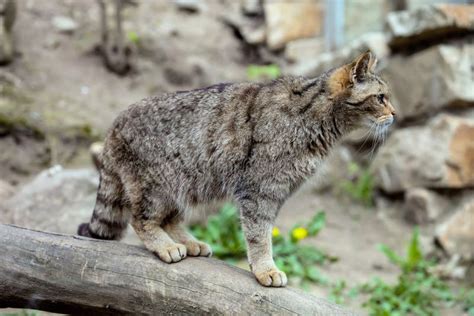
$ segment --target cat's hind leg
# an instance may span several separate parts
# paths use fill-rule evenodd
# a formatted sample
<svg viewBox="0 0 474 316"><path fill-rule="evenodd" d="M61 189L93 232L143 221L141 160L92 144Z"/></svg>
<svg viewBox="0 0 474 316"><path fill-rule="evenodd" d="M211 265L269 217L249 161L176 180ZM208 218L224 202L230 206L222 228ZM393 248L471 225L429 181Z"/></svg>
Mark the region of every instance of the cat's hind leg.
<svg viewBox="0 0 474 316"><path fill-rule="evenodd" d="M81 224L78 228L78 235L99 239L114 240L118 240L122 238L126 230L130 217L127 200L124 197L123 187L119 177L114 173L102 169L100 172L100 182L95 205L92 216L89 222Z"/></svg>
<svg viewBox="0 0 474 316"><path fill-rule="evenodd" d="M175 214L171 214L171 216L164 221L163 229L167 232L170 237L177 242L185 245L189 256L204 256L209 257L212 255L212 251L211 247L207 244L198 240L187 231L183 224L184 218L181 213L177 212Z"/></svg>
<svg viewBox="0 0 474 316"><path fill-rule="evenodd" d="M161 189L158 186L150 184L147 180L130 182L134 184L128 186L128 195L131 202L132 214L132 219L131 224L138 236L142 241L147 249L157 255L163 261L169 263L179 262L186 257L187 253L185 245L175 242L162 227L164 221L174 210L172 203L158 193Z"/></svg>
<svg viewBox="0 0 474 316"><path fill-rule="evenodd" d="M132 220L132 225L135 231L148 250L154 253L163 261L169 263L179 262L186 257L187 253L186 246L180 243L176 243L161 226L161 221L156 218L145 218L142 216L134 216Z"/></svg>

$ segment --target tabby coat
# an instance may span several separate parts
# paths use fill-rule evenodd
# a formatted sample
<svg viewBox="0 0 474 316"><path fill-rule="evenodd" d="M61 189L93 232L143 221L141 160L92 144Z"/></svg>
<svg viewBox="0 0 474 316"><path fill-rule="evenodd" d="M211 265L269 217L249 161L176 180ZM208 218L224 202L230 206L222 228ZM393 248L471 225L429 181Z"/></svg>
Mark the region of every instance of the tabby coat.
<svg viewBox="0 0 474 316"><path fill-rule="evenodd" d="M206 88L166 94L147 98L131 106L116 119L106 138L100 161L100 181L95 208L90 222L79 227L79 235L105 239L120 239L130 220L136 232L147 248L165 262L177 262L188 256L210 256L212 251L208 245L195 239L181 225L187 211L201 204L231 199L238 205L248 246L248 259L252 270L259 282L266 286L283 286L288 282L285 274L277 269L272 258L272 227L279 210L283 203L305 180L316 172L318 166L341 137L360 125L378 126L377 130L382 130L392 123L394 111L388 100L388 86L372 72L376 59L367 52L351 63L329 71L316 78L286 77L267 83L220 84Z"/></svg>

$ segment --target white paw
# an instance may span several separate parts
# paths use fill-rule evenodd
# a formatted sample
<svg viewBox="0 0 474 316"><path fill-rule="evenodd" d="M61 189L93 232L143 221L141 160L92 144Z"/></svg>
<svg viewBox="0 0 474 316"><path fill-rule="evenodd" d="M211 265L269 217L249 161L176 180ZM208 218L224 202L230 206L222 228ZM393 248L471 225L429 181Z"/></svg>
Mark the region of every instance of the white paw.
<svg viewBox="0 0 474 316"><path fill-rule="evenodd" d="M211 247L207 244L203 242L195 240L191 240L187 242L186 241L185 245L189 256L202 256L209 257L212 255L212 251Z"/></svg>
<svg viewBox="0 0 474 316"><path fill-rule="evenodd" d="M167 263L173 263L178 262L185 258L187 254L187 252L186 248L183 244L179 244L178 243L174 244L168 245L164 247L155 248L154 251L157 256L163 261Z"/></svg>
<svg viewBox="0 0 474 316"><path fill-rule="evenodd" d="M257 278L258 282L264 286L271 287L282 287L286 286L287 282L287 277L285 273L275 268L274 268L261 272L256 272L254 273L256 278Z"/></svg>

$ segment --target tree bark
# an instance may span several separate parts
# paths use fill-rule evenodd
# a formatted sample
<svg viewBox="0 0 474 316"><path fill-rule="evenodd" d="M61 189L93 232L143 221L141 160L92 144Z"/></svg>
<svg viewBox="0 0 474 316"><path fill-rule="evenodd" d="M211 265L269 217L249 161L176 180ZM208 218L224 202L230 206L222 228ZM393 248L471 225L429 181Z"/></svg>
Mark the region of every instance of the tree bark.
<svg viewBox="0 0 474 316"><path fill-rule="evenodd" d="M0 225L0 307L16 307L36 309L60 313L98 315L120 315L124 314L143 315L182 314L253 314L351 315L351 313L333 304L293 288L264 288L258 284L251 273L212 258L188 258L176 264L165 264L145 249L113 241L104 241L72 236L36 231L9 225Z"/></svg>

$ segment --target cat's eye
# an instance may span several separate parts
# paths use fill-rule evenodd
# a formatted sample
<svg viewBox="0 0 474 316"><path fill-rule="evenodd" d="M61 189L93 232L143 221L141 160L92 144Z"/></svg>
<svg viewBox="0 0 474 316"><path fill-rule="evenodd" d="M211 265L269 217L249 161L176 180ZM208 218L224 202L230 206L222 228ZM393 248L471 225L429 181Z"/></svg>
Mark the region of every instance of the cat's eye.
<svg viewBox="0 0 474 316"><path fill-rule="evenodd" d="M385 95L383 94L379 94L378 96L377 94L377 99L380 104L384 104Z"/></svg>

